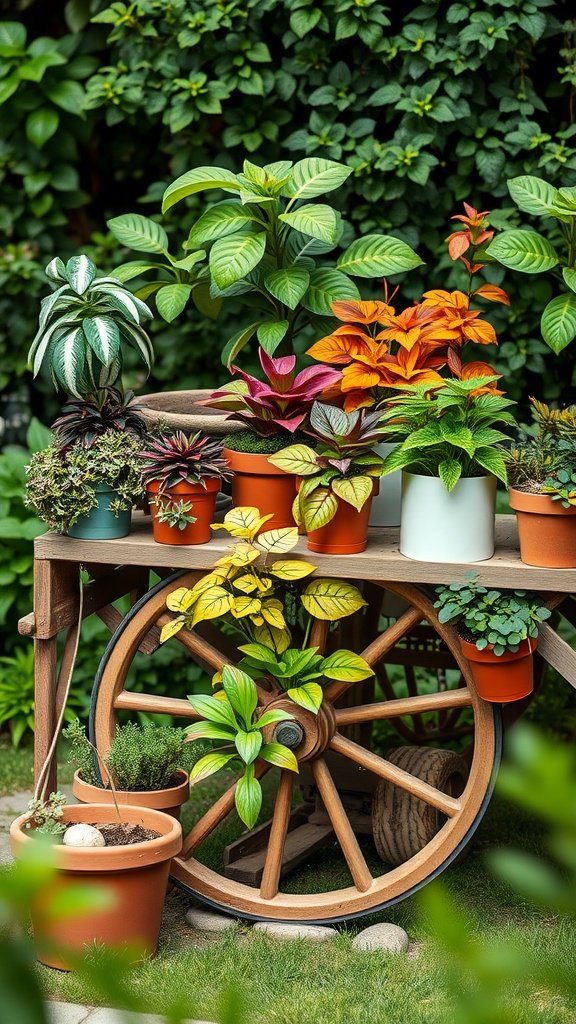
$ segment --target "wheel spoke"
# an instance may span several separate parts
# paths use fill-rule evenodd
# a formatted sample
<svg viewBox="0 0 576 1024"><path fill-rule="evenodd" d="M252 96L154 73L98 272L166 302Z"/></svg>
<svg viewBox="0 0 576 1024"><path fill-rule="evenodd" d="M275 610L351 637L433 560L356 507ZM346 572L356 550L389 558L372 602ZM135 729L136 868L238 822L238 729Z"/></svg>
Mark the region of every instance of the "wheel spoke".
<svg viewBox="0 0 576 1024"><path fill-rule="evenodd" d="M165 714L187 718L192 721L198 721L200 717L193 709L188 700L123 690L116 696L113 706L117 709Z"/></svg>
<svg viewBox="0 0 576 1024"><path fill-rule="evenodd" d="M461 810L461 802L424 782L376 754L336 733L329 744L331 749L355 762L364 768L404 789L439 810L450 818Z"/></svg>
<svg viewBox="0 0 576 1024"><path fill-rule="evenodd" d="M471 706L473 702L471 692L465 687L425 694L414 697L400 698L347 708L335 709L336 722L338 727L347 725L384 719L391 719L406 715L415 715L450 708L459 708Z"/></svg>
<svg viewBox="0 0 576 1024"><path fill-rule="evenodd" d="M263 899L272 899L277 895L282 866L285 843L291 810L294 781L294 776L291 771L282 770L277 792L265 861L260 888L260 894Z"/></svg>
<svg viewBox="0 0 576 1024"><path fill-rule="evenodd" d="M374 880L367 865L335 785L324 760L320 758L311 763L314 779L329 818L333 827L357 889L361 892L365 892L370 888Z"/></svg>
<svg viewBox="0 0 576 1024"><path fill-rule="evenodd" d="M204 841L234 808L235 804L235 794L237 783L235 781L195 824L184 840L181 857L189 857L194 849ZM255 762L255 768L254 772L255 778L260 779L272 766L266 762L260 760Z"/></svg>
<svg viewBox="0 0 576 1024"><path fill-rule="evenodd" d="M389 627L365 648L361 655L372 667L403 637L417 624L421 621L424 616L422 611L415 607L410 607ZM334 703L353 683L337 681L331 683L325 690L325 698Z"/></svg>

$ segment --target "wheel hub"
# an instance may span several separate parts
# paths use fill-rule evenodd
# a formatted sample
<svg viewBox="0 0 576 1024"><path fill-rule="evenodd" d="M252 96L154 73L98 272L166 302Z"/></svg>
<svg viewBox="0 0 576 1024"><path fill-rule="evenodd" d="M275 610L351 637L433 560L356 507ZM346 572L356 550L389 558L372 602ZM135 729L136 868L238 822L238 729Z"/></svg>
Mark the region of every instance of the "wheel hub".
<svg viewBox="0 0 576 1024"><path fill-rule="evenodd" d="M301 707L285 696L281 696L266 705L266 710L281 710L290 714L291 718L275 726L267 727L264 731L265 742L272 741L282 743L293 751L299 762L308 761L320 756L329 744L336 730L335 719L332 706L328 701L322 704L317 714Z"/></svg>

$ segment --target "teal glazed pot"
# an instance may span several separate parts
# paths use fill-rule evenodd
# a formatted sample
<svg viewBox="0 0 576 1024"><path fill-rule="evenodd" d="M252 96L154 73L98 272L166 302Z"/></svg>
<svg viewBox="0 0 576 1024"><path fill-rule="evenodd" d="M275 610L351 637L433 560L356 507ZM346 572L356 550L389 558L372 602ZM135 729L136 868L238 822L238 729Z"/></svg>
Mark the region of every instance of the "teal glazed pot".
<svg viewBox="0 0 576 1024"><path fill-rule="evenodd" d="M76 539L95 540L120 538L128 535L130 531L131 519L131 509L121 512L117 517L110 509L110 502L118 495L115 491L106 485L96 485L95 489L98 503L87 515L79 517L75 523L68 528L67 535Z"/></svg>

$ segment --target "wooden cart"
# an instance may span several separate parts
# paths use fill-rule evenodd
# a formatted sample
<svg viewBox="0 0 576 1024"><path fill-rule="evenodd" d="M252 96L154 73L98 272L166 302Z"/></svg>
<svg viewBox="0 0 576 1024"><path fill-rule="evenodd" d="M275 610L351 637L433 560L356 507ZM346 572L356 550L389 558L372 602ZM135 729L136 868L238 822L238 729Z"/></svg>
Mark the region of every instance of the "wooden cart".
<svg viewBox="0 0 576 1024"><path fill-rule="evenodd" d="M514 517L497 518L497 551L491 560L466 566L411 561L398 553L398 530L372 530L365 553L343 556L309 555L302 539L293 557L306 557L318 566L317 575L353 580L362 585L370 606L365 614L346 622L345 645L354 647L373 666L386 700L375 699L373 680L362 684L328 683L318 717L291 704L297 723L293 742L301 773L297 782L291 772L271 770L271 820L226 844L220 872L202 862L202 847L230 817L234 806L233 783L197 818L186 835L182 855L173 862L174 881L210 905L242 917L312 922L344 920L383 909L412 893L448 866L470 840L488 805L501 752L502 720L500 709L479 699L453 629L438 622L429 587L460 579L473 568L481 584L540 591L556 616L540 628L539 655L576 687L576 653L556 630L561 616L576 624L576 570L550 570L526 566L519 561ZM92 580L84 588L83 617L96 612L113 632L94 684L90 730L100 752L108 750L119 712L156 712L194 721L195 716L187 700L131 690L129 670L137 651L152 654L158 648L160 627L171 617L164 604L173 587L193 584L224 552L230 539L215 539L203 546L176 547L154 544L148 519L138 513L130 536L119 540L86 542L48 533L35 541L34 613L21 620L20 632L34 637L36 694L35 772L47 756L62 698L60 680L66 677L79 624L78 566L85 566ZM344 889L303 893L280 887L288 871L320 849L341 850L351 879ZM182 631L176 636L193 660L211 672L236 658L230 640L208 623L196 631ZM371 749L372 729L386 722L396 729L402 748L382 756ZM468 760L437 749L469 732ZM375 869L363 837L372 831L388 862ZM403 695L398 695L389 679L390 665L405 665ZM310 642L322 649L330 636L326 624L317 622ZM395 614L381 619L383 595L402 601ZM131 597L131 610L123 617L111 604L125 594ZM428 666L427 686L421 687L414 665ZM460 672L457 684L445 684L451 665ZM67 631L59 666L57 639ZM257 775L264 776L270 767L257 761ZM150 570L161 580L149 590ZM50 786L56 786L56 765L51 766ZM295 788L300 784L303 802L295 801ZM280 694L261 698L281 701Z"/></svg>

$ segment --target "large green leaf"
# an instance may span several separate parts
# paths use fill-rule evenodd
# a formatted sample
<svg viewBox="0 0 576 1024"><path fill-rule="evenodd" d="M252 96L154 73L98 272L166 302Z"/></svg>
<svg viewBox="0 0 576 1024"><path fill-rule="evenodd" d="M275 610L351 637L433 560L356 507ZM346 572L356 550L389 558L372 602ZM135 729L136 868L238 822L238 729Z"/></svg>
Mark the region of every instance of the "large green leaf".
<svg viewBox="0 0 576 1024"><path fill-rule="evenodd" d="M217 751L213 751L203 757L194 765L190 774L190 778L191 782L198 782L216 773L233 759L237 757L236 752L232 753L221 753Z"/></svg>
<svg viewBox="0 0 576 1024"><path fill-rule="evenodd" d="M318 466L314 450L308 446L303 444L296 444L283 449L275 455L270 456L268 461L273 465L287 473L296 474L300 476L309 476L318 472Z"/></svg>
<svg viewBox="0 0 576 1024"><path fill-rule="evenodd" d="M59 339L54 348L51 359L52 373L64 391L77 398L82 398L82 383L85 364L85 357L84 338L81 328L76 328Z"/></svg>
<svg viewBox="0 0 576 1024"><path fill-rule="evenodd" d="M224 689L232 708L248 727L251 723L253 715L258 703L258 694L254 681L244 672L234 666L226 665L222 671L222 677Z"/></svg>
<svg viewBox="0 0 576 1024"><path fill-rule="evenodd" d="M191 284L170 284L161 288L156 294L156 304L158 312L166 322L170 323L182 312L186 305L190 296L192 289Z"/></svg>
<svg viewBox="0 0 576 1024"><path fill-rule="evenodd" d="M371 496L373 491L373 478L366 476L350 476L352 477L337 478L332 481L331 486L333 491L338 497L352 506L359 512Z"/></svg>
<svg viewBox="0 0 576 1024"><path fill-rule="evenodd" d="M96 268L92 261L85 255L81 254L70 258L66 264L65 273L71 287L77 294L81 295L85 293L93 282L96 275Z"/></svg>
<svg viewBox="0 0 576 1024"><path fill-rule="evenodd" d="M338 509L338 500L328 487L319 487L306 497L300 496L300 505L306 529L309 533L326 525L334 518Z"/></svg>
<svg viewBox="0 0 576 1024"><path fill-rule="evenodd" d="M231 727L220 725L206 721L202 721L193 723L186 727L185 731L189 739L203 739L226 740L229 742L234 742L235 736L235 730Z"/></svg>
<svg viewBox="0 0 576 1024"><path fill-rule="evenodd" d="M237 725L232 708L228 702L224 700L220 700L210 695L200 694L188 696L188 699L194 711L204 719L213 723L230 727L236 732Z"/></svg>
<svg viewBox="0 0 576 1024"><path fill-rule="evenodd" d="M359 655L345 649L340 649L323 660L322 671L327 678L340 681L359 681L374 675L373 668Z"/></svg>
<svg viewBox="0 0 576 1024"><path fill-rule="evenodd" d="M209 241L235 233L244 226L251 223L257 215L248 206L244 206L237 201L231 200L226 200L221 203L217 204L202 214L191 230L185 248L193 248L198 245L202 245Z"/></svg>
<svg viewBox="0 0 576 1024"><path fill-rule="evenodd" d="M267 275L264 282L265 286L273 296L290 309L295 309L305 293L309 285L310 275L306 269L298 267L289 267L289 268L277 270Z"/></svg>
<svg viewBox="0 0 576 1024"><path fill-rule="evenodd" d="M450 458L444 460L439 464L438 469L439 475L449 493L453 490L461 476L462 470L462 466L458 460Z"/></svg>
<svg viewBox="0 0 576 1024"><path fill-rule="evenodd" d="M26 135L28 139L36 148L41 149L48 140L54 135L58 128L59 122L59 116L56 111L48 107L41 107L29 114L26 123Z"/></svg>
<svg viewBox="0 0 576 1024"><path fill-rule="evenodd" d="M321 578L311 581L303 592L301 600L305 608L313 617L328 621L334 621L352 614L367 604L357 588L353 585L342 581Z"/></svg>
<svg viewBox="0 0 576 1024"><path fill-rule="evenodd" d="M289 748L282 744L274 742L270 742L262 747L260 753L260 757L270 763L282 768L298 772L298 763L294 754Z"/></svg>
<svg viewBox="0 0 576 1024"><path fill-rule="evenodd" d="M292 228L310 237L319 239L324 242L334 243L337 239L338 229L338 215L333 208L325 204L308 204L295 211L279 214L279 220L287 224Z"/></svg>
<svg viewBox="0 0 576 1024"><path fill-rule="evenodd" d="M519 209L531 214L549 216L553 211L553 207L558 194L556 189L543 179L530 175L523 175L510 179L507 183L510 194Z"/></svg>
<svg viewBox="0 0 576 1024"><path fill-rule="evenodd" d="M163 227L150 219L138 214L126 214L107 220L107 226L118 241L132 249L143 252L161 253L168 249L169 243L168 237Z"/></svg>
<svg viewBox="0 0 576 1024"><path fill-rule="evenodd" d="M239 816L246 826L251 829L255 825L259 815L262 803L262 791L259 781L255 779L253 773L247 771L245 775L238 780L235 792L235 804Z"/></svg>
<svg viewBox="0 0 576 1024"><path fill-rule="evenodd" d="M353 242L337 261L337 268L353 276L364 278L371 278L389 276L410 270L424 262L408 244L392 236L374 234L365 236Z"/></svg>
<svg viewBox="0 0 576 1024"><path fill-rule="evenodd" d="M282 193L294 200L303 200L318 196L339 188L347 179L352 172L351 168L333 161L315 157L308 157L296 163L292 170L291 179Z"/></svg>
<svg viewBox="0 0 576 1024"><path fill-rule="evenodd" d="M123 283L127 282L151 270L159 271L161 264L148 263L138 260L126 262L113 270L112 275L119 281Z"/></svg>
<svg viewBox="0 0 576 1024"><path fill-rule="evenodd" d="M555 297L550 301L543 311L541 322L542 335L544 340L555 353L559 354L576 336L576 296L572 292Z"/></svg>
<svg viewBox="0 0 576 1024"><path fill-rule="evenodd" d="M258 264L264 254L266 243L266 232L230 235L216 240L210 252L209 263L212 276L219 288L224 289L246 277Z"/></svg>
<svg viewBox="0 0 576 1024"><path fill-rule="evenodd" d="M569 267L563 267L563 277L566 284L573 292L576 292L576 269Z"/></svg>
<svg viewBox="0 0 576 1024"><path fill-rule="evenodd" d="M259 326L259 322L255 322L245 327L243 327L230 338L223 348L221 358L223 364L229 368L236 358L239 352L243 349L253 336Z"/></svg>
<svg viewBox="0 0 576 1024"><path fill-rule="evenodd" d="M184 198L201 191L219 188L228 192L238 192L240 188L235 174L227 169L219 167L201 166L185 173L175 180L166 190L163 197L162 212L165 212Z"/></svg>
<svg viewBox="0 0 576 1024"><path fill-rule="evenodd" d="M317 683L310 682L288 689L287 694L296 704L316 714L322 703L323 697L323 692L322 687Z"/></svg>
<svg viewBox="0 0 576 1024"><path fill-rule="evenodd" d="M491 241L486 250L486 254L510 269L517 270L524 273L535 274L552 269L559 263L559 257L551 243L545 238L536 232L528 230L516 229L502 232Z"/></svg>
<svg viewBox="0 0 576 1024"><path fill-rule="evenodd" d="M6 51L13 51L17 52L24 49L26 45L26 28L22 23L14 21L2 21L0 24L0 45L4 51L3 55L7 55Z"/></svg>
<svg viewBox="0 0 576 1024"><path fill-rule="evenodd" d="M260 324L257 331L258 340L261 346L269 355L273 355L282 340L286 334L289 324L287 319L275 320L265 321Z"/></svg>
<svg viewBox="0 0 576 1024"><path fill-rule="evenodd" d="M114 320L107 316L97 316L84 319L82 325L84 334L88 343L97 357L105 366L109 366L118 354L120 346L120 337L118 328Z"/></svg>
<svg viewBox="0 0 576 1024"><path fill-rule="evenodd" d="M332 316L331 304L335 301L347 299L360 299L360 294L356 285L343 273L337 270L325 269L315 269L310 275L310 281L308 289L301 300L303 307L313 313Z"/></svg>

